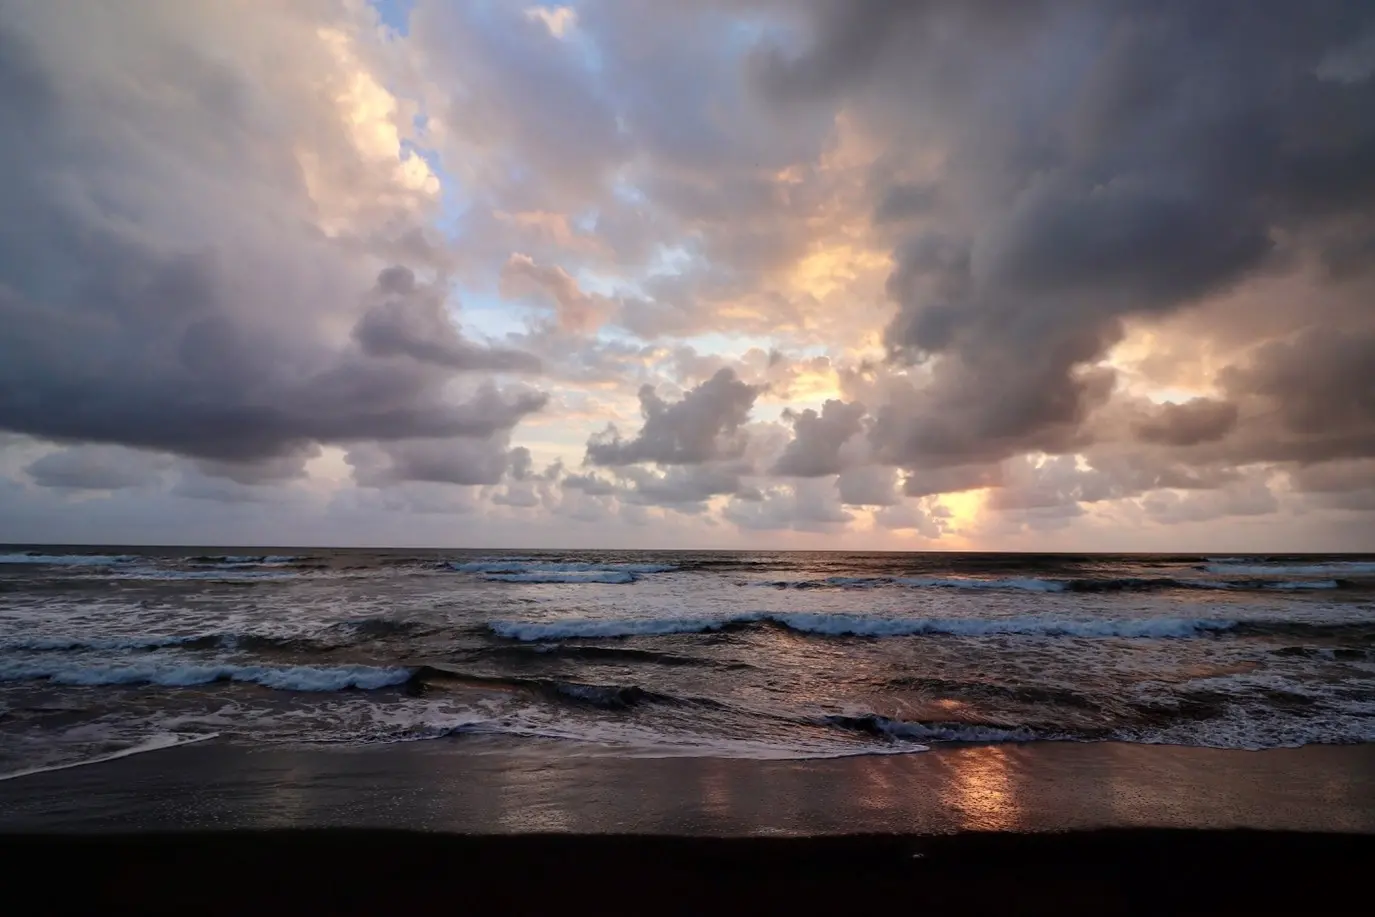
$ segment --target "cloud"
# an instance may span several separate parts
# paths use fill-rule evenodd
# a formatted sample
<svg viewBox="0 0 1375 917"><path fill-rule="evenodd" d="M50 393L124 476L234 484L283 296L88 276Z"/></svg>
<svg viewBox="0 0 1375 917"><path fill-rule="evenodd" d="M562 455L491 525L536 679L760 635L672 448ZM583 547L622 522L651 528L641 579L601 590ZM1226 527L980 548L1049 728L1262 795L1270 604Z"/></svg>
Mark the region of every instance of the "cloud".
<svg viewBox="0 0 1375 917"><path fill-rule="evenodd" d="M799 532L833 533L842 529L855 518L839 504L833 482L826 478L801 479L789 485L771 487L763 492L760 499L733 498L724 509L723 516L742 529L764 531L792 529Z"/></svg>
<svg viewBox="0 0 1375 917"><path fill-rule="evenodd" d="M883 507L874 515L875 523L885 529L900 531L912 531L926 538L935 539L941 537L943 531L938 521L928 512L910 502L905 502Z"/></svg>
<svg viewBox="0 0 1375 917"><path fill-rule="evenodd" d="M1252 476L1244 481L1219 490L1182 493L1166 490L1154 492L1143 498L1141 503L1147 514L1156 521L1168 525L1193 522L1201 522L1226 517L1264 516L1274 513L1279 509L1279 503L1263 476Z"/></svg>
<svg viewBox="0 0 1375 917"><path fill-rule="evenodd" d="M1238 414L1237 405L1206 398L1195 398L1183 403L1162 405L1135 426L1137 434L1144 442L1172 446L1189 446L1221 439L1236 425Z"/></svg>
<svg viewBox="0 0 1375 917"><path fill-rule="evenodd" d="M580 491L590 496L606 496L613 495L618 491L614 482L606 480L594 474L585 475L579 474L572 474L563 479L563 488Z"/></svg>
<svg viewBox="0 0 1375 917"><path fill-rule="evenodd" d="M416 361L460 371L537 372L541 369L540 361L532 355L514 350L483 348L464 340L444 311L444 297L442 291L417 285L413 272L406 267L394 266L381 271L373 295L379 301L364 313L352 333L365 355L382 358L404 356Z"/></svg>
<svg viewBox="0 0 1375 917"><path fill-rule="evenodd" d="M521 412L489 420L486 402L453 402L450 383L455 370L534 370L529 356L469 345L443 314L439 287L419 285L398 254L431 271L444 270L443 258L423 242L436 200L435 180L424 163L401 149L409 116L374 75L368 23L347 12L283 4L243 17L230 6L204 4L185 16L159 4L137 3L116 11L93 7L64 11L39 4L11 7L0 29L7 52L0 82L0 324L0 427L55 440L115 444L241 465L314 453L318 444L488 434Z"/></svg>
<svg viewBox="0 0 1375 917"><path fill-rule="evenodd" d="M160 473L170 464L166 459L115 446L79 445L46 454L29 464L25 470L34 483L41 487L74 490L91 490L102 491L146 487L160 481Z"/></svg>
<svg viewBox="0 0 1375 917"><path fill-rule="evenodd" d="M1231 397L1249 405L1248 416L1256 419L1240 432L1246 445L1238 447L1258 459L1312 461L1375 456L1375 325L1365 327L1311 328L1287 339L1265 343L1247 363L1228 367L1221 375L1221 385Z"/></svg>
<svg viewBox="0 0 1375 917"><path fill-rule="evenodd" d="M722 369L710 379L685 394L681 401L669 403L660 398L652 386L641 387L639 397L644 424L638 435L626 441L613 427L589 440L585 459L592 465L621 466L642 462L654 462L666 465L698 464L714 460L738 457L744 450L747 438L740 432L761 389L741 382L731 369Z"/></svg>
<svg viewBox="0 0 1375 917"><path fill-rule="evenodd" d="M352 467L355 480L362 486L383 487L406 482L425 482L466 486L493 485L499 483L506 472L510 461L506 435L500 434L486 439L424 439L362 444L347 451L346 461Z"/></svg>
<svg viewBox="0 0 1375 917"><path fill-rule="evenodd" d="M537 265L529 255L514 252L502 267L501 280L503 295L512 298L528 295L539 295L547 297L555 303L560 328L570 332L584 334L595 330L617 305L604 297L589 296L582 291L573 277L556 265Z"/></svg>
<svg viewBox="0 0 1375 917"><path fill-rule="evenodd" d="M1224 28L1221 10L1206 5L1117 2L1088 5L1068 1L1019 4L811 3L805 47L776 45L755 55L759 85L793 109L842 107L886 150L890 171L899 175L942 163L935 180L897 179L882 192L881 223L903 215L888 289L899 310L886 335L896 361L924 366L929 375L911 400L879 408L875 444L891 462L924 466L994 461L1025 451L1066 452L1085 446L1084 425L1111 395L1114 373L1098 364L1124 335L1124 318L1165 316L1193 308L1266 271L1278 271L1303 248L1323 252L1328 227L1368 227L1375 198L1375 128L1362 112L1375 101L1375 83L1325 80L1315 70L1320 60L1375 23L1368 4L1334 2L1303 10L1280 1L1248 6L1244 24Z"/></svg>
<svg viewBox="0 0 1375 917"><path fill-rule="evenodd" d="M847 505L891 507L901 502L897 489L898 473L894 468L878 465L864 465L846 469L840 473L837 479L837 488L842 502Z"/></svg>
<svg viewBox="0 0 1375 917"><path fill-rule="evenodd" d="M415 3L402 31L381 28L370 4L320 0L242 6L226 2L57 5L0 1L0 489L10 532L82 533L78 504L105 528L155 540L211 531L202 500L217 500L226 538L456 539L449 515L470 514L472 537L534 543L782 543L890 545L949 534L965 546L1176 547L1172 527L1262 548L1359 547L1374 532L1375 240L1375 9L1359 0L1233 2L861 0L581 0L576 5Z"/></svg>
<svg viewBox="0 0 1375 917"><path fill-rule="evenodd" d="M819 413L811 408L798 413L787 412L784 419L791 419L794 427L794 439L789 444L773 469L773 473L786 476L817 477L841 473L845 463L840 453L847 442L862 432L866 410L863 404L827 400Z"/></svg>
<svg viewBox="0 0 1375 917"><path fill-rule="evenodd" d="M713 496L739 493L743 491L742 475L748 472L748 466L734 462L712 462L712 463L670 467L660 474L641 467L626 468L621 473L634 485L629 489L620 491L622 501L634 504L669 507L681 512L700 513L707 511L706 501Z"/></svg>

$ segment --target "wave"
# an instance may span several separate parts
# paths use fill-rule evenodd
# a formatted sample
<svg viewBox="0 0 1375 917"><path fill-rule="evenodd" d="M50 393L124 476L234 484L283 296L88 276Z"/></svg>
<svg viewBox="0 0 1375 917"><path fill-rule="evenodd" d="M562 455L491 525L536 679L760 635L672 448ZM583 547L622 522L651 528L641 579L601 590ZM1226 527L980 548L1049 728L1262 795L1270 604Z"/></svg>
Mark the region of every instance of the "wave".
<svg viewBox="0 0 1375 917"><path fill-rule="evenodd" d="M1123 577L1102 579L1090 578L1068 579L1010 578L985 579L961 577L901 577L897 576L865 577L832 576L823 579L766 581L758 585L780 589L866 589L887 587L1020 591L1043 593L1080 592L1085 593L1136 592L1171 590L1221 590L1236 591L1252 589L1277 590L1322 590L1343 588L1344 582L1334 579L1318 581L1308 580L1289 581L1255 580L1184 579L1169 577Z"/></svg>
<svg viewBox="0 0 1375 917"><path fill-rule="evenodd" d="M636 574L628 572L600 571L588 571L584 572L554 573L529 572L525 573L486 573L481 575L484 580L495 582L534 584L600 584L623 585L637 582L639 578Z"/></svg>
<svg viewBox="0 0 1375 917"><path fill-rule="evenodd" d="M187 687L223 681L250 683L278 690L305 692L331 692L349 689L372 690L404 684L412 678L413 670L409 668L348 665L331 667L300 665L283 667L227 664L203 665L147 662L94 664L16 661L0 663L0 681L45 680L58 684L78 686L151 685L163 687Z"/></svg>
<svg viewBox="0 0 1375 917"><path fill-rule="evenodd" d="M207 565L216 565L232 567L242 566L283 565L295 563L306 559L297 555L197 555L181 559L188 563Z"/></svg>
<svg viewBox="0 0 1375 917"><path fill-rule="evenodd" d="M355 641L375 641L424 633L425 629L417 622L384 618L362 618L342 621L295 633L209 632L176 635L160 634L98 635L21 635L0 637L0 652L13 651L36 652L135 651L174 648L189 650L217 649L236 650L270 650L327 651Z"/></svg>
<svg viewBox="0 0 1375 917"><path fill-rule="evenodd" d="M85 554L51 555L26 552L0 554L0 564L56 566L109 566L137 561L139 557L132 555L107 555Z"/></svg>
<svg viewBox="0 0 1375 917"><path fill-rule="evenodd" d="M198 644L214 645L219 643L225 635L147 635L78 637L61 635L41 636L36 635L0 638L0 651L60 652L65 651L92 651L144 650L174 647L193 647Z"/></svg>
<svg viewBox="0 0 1375 917"><path fill-rule="evenodd" d="M1375 576L1375 561L1340 561L1306 564L1262 563L1238 563L1227 561L1207 564L1204 568L1207 572L1222 575L1263 576Z"/></svg>
<svg viewBox="0 0 1375 917"><path fill-rule="evenodd" d="M556 700L611 710L620 710L651 703L668 705L719 706L716 702L693 698L678 697L649 690L636 685L596 684L553 678L478 674L432 665L417 669L413 677L415 682L426 685L449 682L480 686L522 690Z"/></svg>
<svg viewBox="0 0 1375 917"><path fill-rule="evenodd" d="M873 714L856 715L830 715L822 717L820 721L824 725L902 741L984 743L1027 742L1059 737L1037 733L1023 726L1004 727L954 722L935 722L929 723L901 721Z"/></svg>
<svg viewBox="0 0 1375 917"><path fill-rule="evenodd" d="M653 563L634 563L554 562L517 558L466 562L448 564L449 568L460 573L483 575L488 578L503 577L532 577L527 579L507 580L518 582L563 582L558 579L540 580L533 577L616 575L635 577L671 572L677 569L674 565ZM580 579L571 581L589 581Z"/></svg>
<svg viewBox="0 0 1375 917"><path fill-rule="evenodd" d="M887 576L871 577L833 576L816 580L781 580L764 582L759 585L782 589L809 589L830 588L859 589L892 586L915 588L1014 590L1036 592L1064 592L1068 585L1062 581L1033 578L1013 578L981 579L969 577L909 577Z"/></svg>
<svg viewBox="0 0 1375 917"><path fill-rule="evenodd" d="M111 574L110 579L130 581L192 581L234 584L249 584L261 582L289 581L297 578L298 574L276 570L246 569L240 566L229 565L213 569L191 570L174 570L150 568L143 569L121 570Z"/></svg>
<svg viewBox="0 0 1375 917"><path fill-rule="evenodd" d="M1232 629L1240 622L1233 620L1170 618L1125 619L1072 619L1036 616L1013 618L885 618L846 614L758 612L709 618L615 619L570 619L546 622L490 622L487 628L497 636L526 642L583 638L609 638L704 633L751 625L770 624L805 633L830 636L886 637L927 635L986 636L1008 635L1058 637L1138 638L1150 639L1194 637Z"/></svg>
<svg viewBox="0 0 1375 917"><path fill-rule="evenodd" d="M154 736L133 746L116 751L74 761L37 766L7 773L0 774L0 782L28 776L107 762L144 753L200 742L215 738L217 734L186 735L172 734Z"/></svg>
<svg viewBox="0 0 1375 917"><path fill-rule="evenodd" d="M625 647L608 647L593 645L539 643L532 645L523 644L487 646L477 651L476 655L484 657L498 656L519 663L543 661L560 661L619 662L638 664L654 664L670 666L716 666L720 663L694 656Z"/></svg>

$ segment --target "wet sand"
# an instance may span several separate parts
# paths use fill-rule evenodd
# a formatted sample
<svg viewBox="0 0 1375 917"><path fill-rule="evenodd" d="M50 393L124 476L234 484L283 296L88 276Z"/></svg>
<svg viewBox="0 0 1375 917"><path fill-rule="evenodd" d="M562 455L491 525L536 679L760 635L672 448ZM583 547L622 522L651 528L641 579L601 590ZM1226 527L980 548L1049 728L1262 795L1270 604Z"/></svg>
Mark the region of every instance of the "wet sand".
<svg viewBox="0 0 1375 917"><path fill-rule="evenodd" d="M627 759L563 743L469 738L350 750L245 749L212 741L0 782L0 831L140 831L354 827L476 833L660 834L709 836L895 833L946 834L963 831L1057 831L1111 827L1234 828L1375 833L1375 745L1323 746L1253 752L1116 744L1043 743L945 748L919 754L796 761L765 761L693 758Z"/></svg>
<svg viewBox="0 0 1375 917"><path fill-rule="evenodd" d="M1121 745L1009 745L943 749L925 754L809 761L617 758L556 743L515 743L473 739L358 750L247 750L210 742L0 782L0 871L13 878L57 870L80 880L56 887L65 910L199 913L558 913L701 913L707 909L769 913L870 913L937 908L963 913L1365 913L1370 865L1375 862L1375 745L1250 752Z"/></svg>

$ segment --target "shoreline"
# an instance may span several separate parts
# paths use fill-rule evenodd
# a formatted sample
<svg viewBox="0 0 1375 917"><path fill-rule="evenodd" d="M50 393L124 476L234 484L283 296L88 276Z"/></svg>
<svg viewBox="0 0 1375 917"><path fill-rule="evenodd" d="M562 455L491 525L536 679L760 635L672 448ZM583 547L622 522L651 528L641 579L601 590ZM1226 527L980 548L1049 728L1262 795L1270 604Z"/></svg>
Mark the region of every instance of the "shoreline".
<svg viewBox="0 0 1375 917"><path fill-rule="evenodd" d="M1244 751L1104 743L1040 743L945 747L915 754L802 760L619 757L607 749L562 742L470 737L357 748L246 747L213 739L0 782L0 832L82 833L333 828L403 829L463 834L639 834L707 837L890 834L946 835L973 831L1056 832L1109 828L1244 829L1375 834L1375 744Z"/></svg>
<svg viewBox="0 0 1375 917"><path fill-rule="evenodd" d="M498 914L733 912L891 914L896 909L940 908L960 913L1365 913L1369 864L1375 861L1375 746L1323 746L1252 752L1103 743L946 747L911 755L791 761L684 758L630 759L565 743L470 738L356 749L247 748L213 740L0 782L0 863L15 877L61 870L74 878L59 890L63 911L163 913Z"/></svg>

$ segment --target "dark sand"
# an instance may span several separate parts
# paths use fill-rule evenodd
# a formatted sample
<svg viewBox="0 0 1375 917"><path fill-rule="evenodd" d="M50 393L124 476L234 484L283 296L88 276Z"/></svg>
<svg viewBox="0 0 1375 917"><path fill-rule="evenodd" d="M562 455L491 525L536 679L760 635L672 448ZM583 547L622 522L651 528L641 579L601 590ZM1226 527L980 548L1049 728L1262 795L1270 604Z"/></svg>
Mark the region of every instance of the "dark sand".
<svg viewBox="0 0 1375 917"><path fill-rule="evenodd" d="M680 759L636 760L581 754L565 744L466 739L353 751L251 751L208 743L0 782L0 873L12 890L43 876L44 911L211 913L704 913L886 913L933 909L1004 913L1367 913L1375 850L1375 745L1244 752L1102 744L971 747L904 756L781 762Z"/></svg>
<svg viewBox="0 0 1375 917"><path fill-rule="evenodd" d="M998 914L1205 913L1368 914L1370 869L1375 862L1375 837L1254 832L1131 831L1033 835L1002 833L934 837L702 838L548 835L461 836L438 834L335 830L312 832L247 832L207 834L0 837L0 868L12 903L25 887L41 913L327 914L797 914L994 913Z"/></svg>

